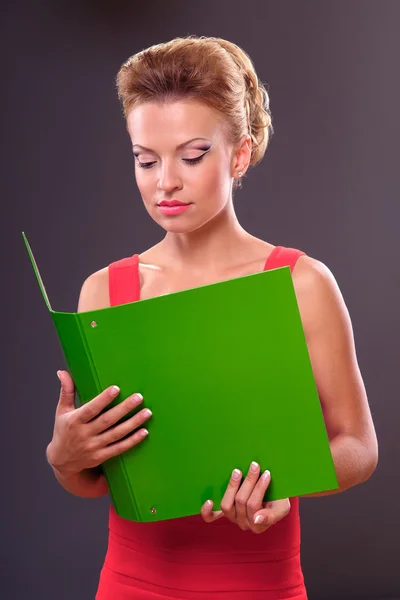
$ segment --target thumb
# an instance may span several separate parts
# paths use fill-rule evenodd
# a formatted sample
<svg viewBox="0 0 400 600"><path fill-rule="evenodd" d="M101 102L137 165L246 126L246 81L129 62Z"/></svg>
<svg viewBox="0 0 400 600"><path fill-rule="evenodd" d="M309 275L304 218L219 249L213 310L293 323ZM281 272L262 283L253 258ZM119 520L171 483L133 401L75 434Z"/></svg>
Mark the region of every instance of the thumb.
<svg viewBox="0 0 400 600"><path fill-rule="evenodd" d="M290 498L286 498L281 500L271 501L263 504L264 509L257 511L254 515L254 523L257 525L270 526L278 522L282 519L289 513L291 507Z"/></svg>
<svg viewBox="0 0 400 600"><path fill-rule="evenodd" d="M75 388L73 380L69 373L66 371L57 371L57 375L60 381L61 385L60 394L56 412L57 415L66 413L71 411L75 409L74 398L75 400Z"/></svg>

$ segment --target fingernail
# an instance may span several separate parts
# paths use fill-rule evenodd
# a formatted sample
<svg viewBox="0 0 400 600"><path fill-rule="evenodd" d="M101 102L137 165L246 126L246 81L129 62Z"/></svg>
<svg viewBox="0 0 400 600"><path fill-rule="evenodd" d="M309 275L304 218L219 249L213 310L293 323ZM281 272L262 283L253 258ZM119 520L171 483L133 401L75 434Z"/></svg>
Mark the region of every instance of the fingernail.
<svg viewBox="0 0 400 600"><path fill-rule="evenodd" d="M143 400L143 396L139 393L137 393L133 395L131 399L132 404L135 405L140 404Z"/></svg>
<svg viewBox="0 0 400 600"><path fill-rule="evenodd" d="M113 387L112 385L111 392L112 396L116 396L120 392L120 388L118 386L114 385Z"/></svg>
<svg viewBox="0 0 400 600"><path fill-rule="evenodd" d="M146 429L141 429L139 433L141 437L144 437L148 435L148 430Z"/></svg>
<svg viewBox="0 0 400 600"><path fill-rule="evenodd" d="M271 471L268 470L264 471L263 475L262 476L264 480L265 478L265 480L270 478L270 472Z"/></svg>
<svg viewBox="0 0 400 600"><path fill-rule="evenodd" d="M258 463L257 463L253 461L250 466L250 471L254 473L258 470L259 466Z"/></svg>
<svg viewBox="0 0 400 600"><path fill-rule="evenodd" d="M232 478L237 481L238 480L241 478L241 474L240 470L236 469L234 469L232 473Z"/></svg>
<svg viewBox="0 0 400 600"><path fill-rule="evenodd" d="M150 409L146 409L143 413L143 416L146 418L150 417L151 415L152 417L152 411Z"/></svg>
<svg viewBox="0 0 400 600"><path fill-rule="evenodd" d="M263 515L259 515L254 519L254 523L256 524L260 524L264 522L265 518Z"/></svg>
<svg viewBox="0 0 400 600"><path fill-rule="evenodd" d="M57 371L57 376L61 382L60 373L59 375L60 371Z"/></svg>
<svg viewBox="0 0 400 600"><path fill-rule="evenodd" d="M211 500L207 500L205 504L205 505L207 508L211 507L212 503L212 502Z"/></svg>

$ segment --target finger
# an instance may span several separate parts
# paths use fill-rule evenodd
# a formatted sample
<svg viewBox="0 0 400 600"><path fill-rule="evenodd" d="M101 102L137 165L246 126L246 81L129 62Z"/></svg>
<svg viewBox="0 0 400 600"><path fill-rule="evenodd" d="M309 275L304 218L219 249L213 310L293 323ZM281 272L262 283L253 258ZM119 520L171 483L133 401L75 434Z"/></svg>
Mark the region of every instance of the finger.
<svg viewBox="0 0 400 600"><path fill-rule="evenodd" d="M236 522L235 498L240 486L242 475L241 471L238 469L234 469L231 475L231 477L224 495L221 502L220 506L225 516L233 522Z"/></svg>
<svg viewBox="0 0 400 600"><path fill-rule="evenodd" d="M250 524L254 523L254 516L256 512L260 510L263 506L263 502L265 494L269 485L271 478L270 472L267 469L261 476L258 480L247 502L247 517Z"/></svg>
<svg viewBox="0 0 400 600"><path fill-rule="evenodd" d="M236 520L238 524L244 527L250 527L251 523L248 522L247 515L247 502L259 478L260 468L259 464L253 461L250 466L248 473L241 486L240 489L236 495L235 501L236 509Z"/></svg>
<svg viewBox="0 0 400 600"><path fill-rule="evenodd" d="M152 412L148 409L143 409L143 410L133 416L133 417L97 436L98 443L102 447L115 442L130 434L142 425L152 416Z"/></svg>
<svg viewBox="0 0 400 600"><path fill-rule="evenodd" d="M142 428L131 435L122 440L115 443L107 446L97 453L97 465L102 463L110 458L117 456L141 443L148 435L148 429Z"/></svg>
<svg viewBox="0 0 400 600"><path fill-rule="evenodd" d="M73 380L70 374L66 371L58 370L57 375L61 384L59 399L56 410L56 416L75 410L75 406L74 402L75 398L75 388Z"/></svg>
<svg viewBox="0 0 400 600"><path fill-rule="evenodd" d="M90 421L100 414L113 399L119 394L120 390L117 386L110 386L93 399L77 409L76 410L76 414L79 419L82 423L86 423Z"/></svg>
<svg viewBox="0 0 400 600"><path fill-rule="evenodd" d="M264 530L281 520L289 513L291 506L289 498L284 499L270 502L267 503L267 507L257 511L254 515L253 523L253 527L262 527Z"/></svg>
<svg viewBox="0 0 400 600"><path fill-rule="evenodd" d="M205 522L209 523L214 522L224 516L224 514L222 510L217 511L213 511L213 503L211 500L207 500L207 502L202 506L201 510L201 514Z"/></svg>
<svg viewBox="0 0 400 600"><path fill-rule="evenodd" d="M119 420L141 404L143 397L141 394L137 393L130 396L116 406L107 410L92 421L91 426L91 433L98 434L106 430L116 424Z"/></svg>

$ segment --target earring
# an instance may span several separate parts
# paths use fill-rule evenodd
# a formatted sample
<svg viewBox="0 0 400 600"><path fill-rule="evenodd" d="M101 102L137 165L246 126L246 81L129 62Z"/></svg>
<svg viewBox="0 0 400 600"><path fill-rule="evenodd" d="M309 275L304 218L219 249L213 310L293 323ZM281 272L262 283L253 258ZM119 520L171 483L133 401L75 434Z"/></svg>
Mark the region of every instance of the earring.
<svg viewBox="0 0 400 600"><path fill-rule="evenodd" d="M238 174L239 177L242 177L243 176L243 172L239 171Z"/></svg>

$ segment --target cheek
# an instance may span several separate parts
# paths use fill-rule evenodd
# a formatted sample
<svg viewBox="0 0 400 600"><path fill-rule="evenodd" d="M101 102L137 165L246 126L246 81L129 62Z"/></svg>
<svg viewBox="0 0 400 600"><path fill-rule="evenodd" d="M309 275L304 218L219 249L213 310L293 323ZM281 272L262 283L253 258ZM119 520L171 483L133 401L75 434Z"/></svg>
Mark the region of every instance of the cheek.
<svg viewBox="0 0 400 600"><path fill-rule="evenodd" d="M154 195L154 190L157 184L157 180L150 173L139 167L135 167L135 177L137 186L140 193L144 200L150 200Z"/></svg>
<svg viewBox="0 0 400 600"><path fill-rule="evenodd" d="M229 188L228 166L224 165L222 161L209 162L210 163L198 176L198 181L208 196L221 196L224 200L225 193Z"/></svg>

